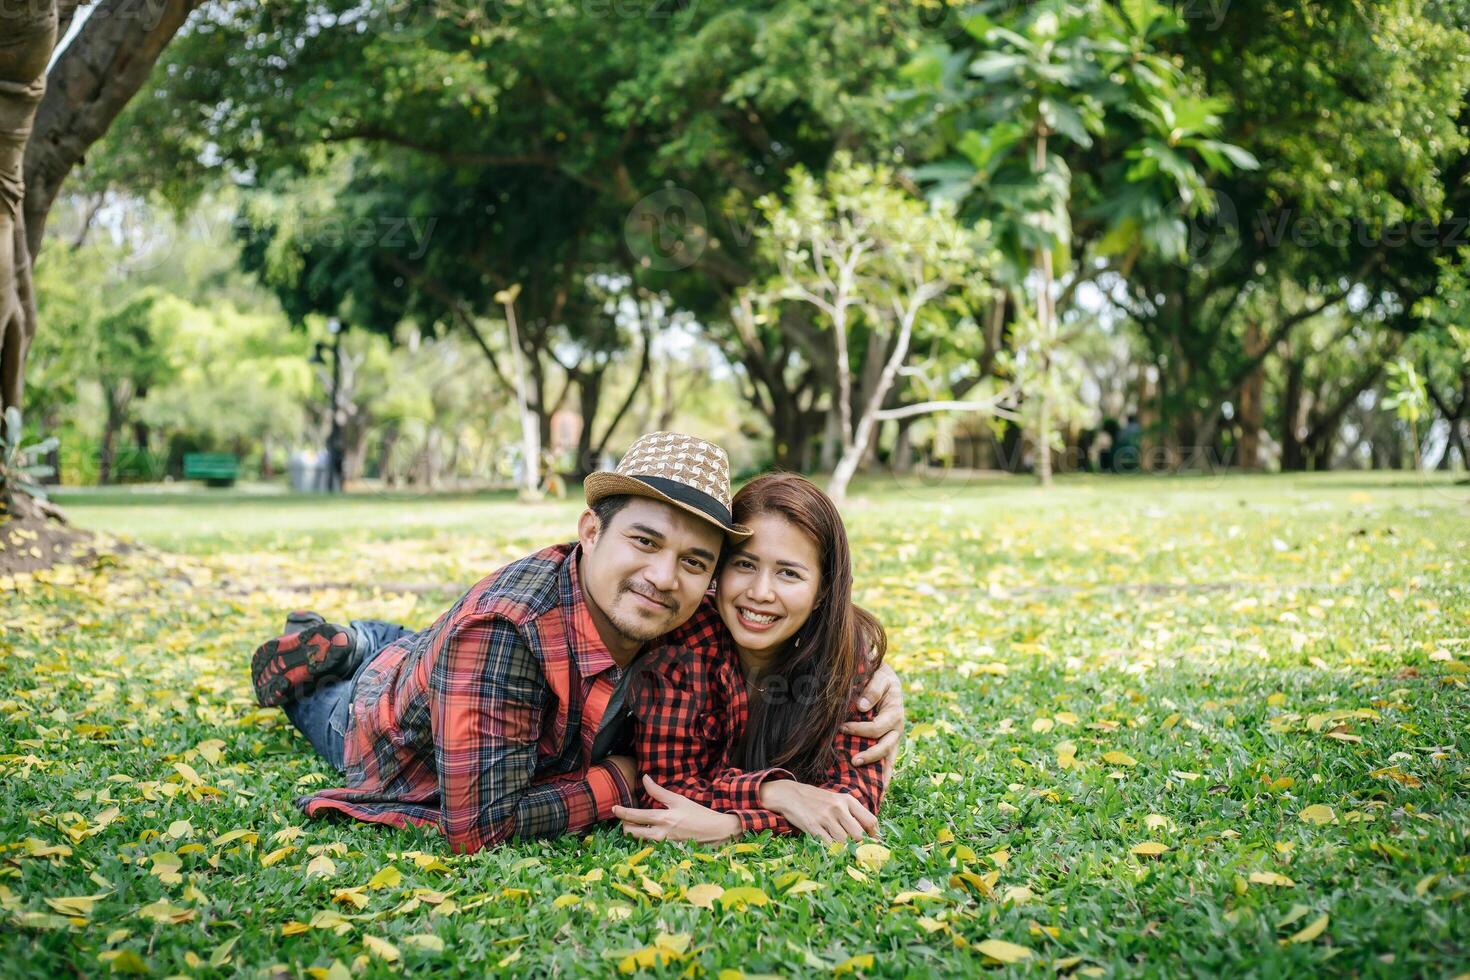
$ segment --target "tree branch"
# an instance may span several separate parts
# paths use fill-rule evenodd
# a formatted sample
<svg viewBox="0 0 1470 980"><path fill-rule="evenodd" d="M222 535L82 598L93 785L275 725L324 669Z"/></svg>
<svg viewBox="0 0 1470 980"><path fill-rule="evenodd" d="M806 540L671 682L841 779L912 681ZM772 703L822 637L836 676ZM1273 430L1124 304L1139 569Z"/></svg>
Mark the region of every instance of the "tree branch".
<svg viewBox="0 0 1470 980"><path fill-rule="evenodd" d="M87 21L48 73L46 88L25 153L25 206L27 239L32 261L40 253L48 213L67 176L82 160L89 148L101 137L146 80L164 48L202 0L99 0Z"/></svg>

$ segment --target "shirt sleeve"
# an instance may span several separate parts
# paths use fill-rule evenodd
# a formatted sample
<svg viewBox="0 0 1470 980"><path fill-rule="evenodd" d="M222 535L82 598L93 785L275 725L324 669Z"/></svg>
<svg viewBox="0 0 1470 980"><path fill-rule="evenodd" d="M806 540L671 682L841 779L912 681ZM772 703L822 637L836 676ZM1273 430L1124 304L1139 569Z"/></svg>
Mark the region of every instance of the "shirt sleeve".
<svg viewBox="0 0 1470 980"><path fill-rule="evenodd" d="M876 816L879 811L887 783L887 764L883 762L867 765L857 765L852 762L853 756L875 745L878 739L861 737L839 731L834 741L834 760L821 780L811 784L830 791L845 793L854 797ZM758 808L737 814L746 829L755 830L769 829L777 834L793 834L798 832L785 818L768 810ZM867 711L852 710L848 721L870 721L877 713L876 707Z"/></svg>
<svg viewBox="0 0 1470 980"><path fill-rule="evenodd" d="M513 624L496 617L472 617L443 631L443 646L433 663L429 683L431 721L441 805L441 824L452 851L469 853L511 838L547 837L580 830L611 817L612 806L631 802L630 791L615 764L603 761L583 773L535 779L542 722L550 700L550 689L537 658Z"/></svg>
<svg viewBox="0 0 1470 980"><path fill-rule="evenodd" d="M722 765L727 747L712 719L728 717L730 707L717 694L712 679L712 658L690 648L668 648L650 652L628 694L634 720L635 750L640 770L666 788L712 809L739 814L760 810L759 791L765 781L794 778L789 772L779 767L750 772ZM764 829L748 824L743 816L741 825L747 829Z"/></svg>

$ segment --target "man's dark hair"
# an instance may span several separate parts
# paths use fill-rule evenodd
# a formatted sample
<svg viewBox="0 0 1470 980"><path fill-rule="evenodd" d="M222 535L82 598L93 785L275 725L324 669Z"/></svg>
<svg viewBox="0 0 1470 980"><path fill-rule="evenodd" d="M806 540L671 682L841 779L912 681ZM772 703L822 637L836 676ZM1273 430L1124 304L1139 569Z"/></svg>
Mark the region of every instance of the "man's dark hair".
<svg viewBox="0 0 1470 980"><path fill-rule="evenodd" d="M600 529L607 529L612 519L632 500L631 495L625 494L618 494L605 497L589 507L597 517Z"/></svg>

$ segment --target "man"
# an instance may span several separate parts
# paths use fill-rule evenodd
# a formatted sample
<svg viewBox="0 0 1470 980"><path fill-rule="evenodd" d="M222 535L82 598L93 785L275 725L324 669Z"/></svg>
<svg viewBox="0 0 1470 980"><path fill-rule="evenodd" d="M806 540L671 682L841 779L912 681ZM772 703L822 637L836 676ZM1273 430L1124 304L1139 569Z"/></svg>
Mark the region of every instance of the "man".
<svg viewBox="0 0 1470 980"><path fill-rule="evenodd" d="M455 851L471 852L505 840L576 832L613 817L612 808L633 803L634 759L612 750L623 741L622 689L630 666L648 642L687 622L705 596L724 541L739 542L751 533L732 522L727 458L720 447L687 435L664 432L642 436L614 472L589 476L576 543L550 547L486 576L427 629L414 633L388 624L356 621L344 629L312 614L292 614L287 634L260 647L251 666L259 703L281 705L318 751L347 775L347 787L321 791L296 801L310 817L335 813L370 822L438 827ZM870 700L887 699L888 715L880 730L892 728L898 686L890 672L865 693Z"/></svg>

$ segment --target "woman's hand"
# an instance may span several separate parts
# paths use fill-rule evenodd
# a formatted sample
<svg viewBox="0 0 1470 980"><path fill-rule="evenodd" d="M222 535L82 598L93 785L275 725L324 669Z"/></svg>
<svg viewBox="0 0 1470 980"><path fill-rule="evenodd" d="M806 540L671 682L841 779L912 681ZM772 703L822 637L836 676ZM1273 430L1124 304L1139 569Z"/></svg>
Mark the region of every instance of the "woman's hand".
<svg viewBox="0 0 1470 980"><path fill-rule="evenodd" d="M614 806L613 815L621 821L624 833L641 839L657 841L693 841L703 843L722 843L740 835L742 828L738 818L731 814L718 812L662 787L649 776L643 775L643 785L650 798L664 805L668 809L642 809Z"/></svg>
<svg viewBox="0 0 1470 980"><path fill-rule="evenodd" d="M876 817L855 797L790 780L766 781L760 788L760 801L762 806L782 816L797 829L824 841L839 841L876 835L878 824Z"/></svg>
<svg viewBox="0 0 1470 980"><path fill-rule="evenodd" d="M866 765L883 761L889 776L896 760L905 720L902 689L898 676L891 666L885 663L873 675L858 702L858 707L865 711L876 705L879 711L872 720L864 722L849 721L842 726L842 731L859 737L879 739L876 744L852 757L854 765Z"/></svg>

